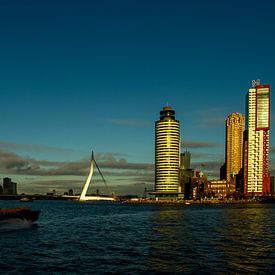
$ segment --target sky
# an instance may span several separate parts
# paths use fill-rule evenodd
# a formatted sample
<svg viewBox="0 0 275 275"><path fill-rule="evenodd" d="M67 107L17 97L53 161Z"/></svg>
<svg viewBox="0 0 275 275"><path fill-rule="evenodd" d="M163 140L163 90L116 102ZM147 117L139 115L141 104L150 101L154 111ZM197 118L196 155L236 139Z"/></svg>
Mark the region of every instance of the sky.
<svg viewBox="0 0 275 275"><path fill-rule="evenodd" d="M154 186L154 126L163 107L169 105L174 109L181 126L182 152L188 150L192 157L192 167L196 170L203 169L210 179L219 177L219 168L224 163L225 119L231 112L240 112L245 115L245 96L253 79L260 79L262 84L271 84L270 173L275 176L275 142L273 127L275 119L273 87L275 83L275 2L271 0L254 1L182 0L93 0L40 0L0 0L0 179L7 176L18 183L18 193L46 193L54 189L61 194L69 189L80 192L88 173L89 161L92 150L110 188L119 194L142 194L145 187L150 191ZM93 188L101 188L99 177L95 175Z"/></svg>

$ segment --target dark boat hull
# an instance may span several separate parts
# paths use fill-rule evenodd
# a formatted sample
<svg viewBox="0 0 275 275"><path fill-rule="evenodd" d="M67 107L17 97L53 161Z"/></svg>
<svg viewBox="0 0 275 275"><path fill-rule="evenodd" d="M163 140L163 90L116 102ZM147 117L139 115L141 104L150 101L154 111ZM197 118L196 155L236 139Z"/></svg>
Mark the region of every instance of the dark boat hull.
<svg viewBox="0 0 275 275"><path fill-rule="evenodd" d="M40 210L33 210L29 207L17 207L15 208L5 208L0 209L0 221L19 220L24 220L29 222L33 222L37 220L39 218Z"/></svg>

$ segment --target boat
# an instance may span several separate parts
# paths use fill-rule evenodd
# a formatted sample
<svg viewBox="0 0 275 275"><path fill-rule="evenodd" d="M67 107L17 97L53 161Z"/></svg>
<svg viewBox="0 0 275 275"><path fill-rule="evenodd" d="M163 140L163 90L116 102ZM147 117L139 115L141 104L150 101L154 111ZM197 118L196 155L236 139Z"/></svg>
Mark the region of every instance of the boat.
<svg viewBox="0 0 275 275"><path fill-rule="evenodd" d="M33 223L34 221L38 220L40 212L42 211L38 210L33 210L31 207L27 206L18 206L20 207L8 208L0 208L0 221L1 223L6 222L16 223L21 222Z"/></svg>
<svg viewBox="0 0 275 275"><path fill-rule="evenodd" d="M31 198L25 197L23 197L18 201L23 202L32 202L33 200Z"/></svg>
<svg viewBox="0 0 275 275"><path fill-rule="evenodd" d="M115 201L115 198L111 196L104 196L96 195L90 196L86 195L92 178L94 169L94 165L96 166L102 178L104 183L108 190L108 187L104 178L95 160L93 152L92 153L90 167L89 173L86 181L83 187L81 194L79 198L79 201Z"/></svg>

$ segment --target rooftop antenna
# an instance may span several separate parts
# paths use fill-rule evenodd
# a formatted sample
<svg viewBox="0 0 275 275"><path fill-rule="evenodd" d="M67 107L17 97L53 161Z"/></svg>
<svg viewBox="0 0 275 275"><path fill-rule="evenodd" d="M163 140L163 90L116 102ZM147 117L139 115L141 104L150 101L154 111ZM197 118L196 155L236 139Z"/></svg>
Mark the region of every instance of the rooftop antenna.
<svg viewBox="0 0 275 275"><path fill-rule="evenodd" d="M252 80L252 88L254 88L259 85L260 85L260 79L255 79L257 80Z"/></svg>

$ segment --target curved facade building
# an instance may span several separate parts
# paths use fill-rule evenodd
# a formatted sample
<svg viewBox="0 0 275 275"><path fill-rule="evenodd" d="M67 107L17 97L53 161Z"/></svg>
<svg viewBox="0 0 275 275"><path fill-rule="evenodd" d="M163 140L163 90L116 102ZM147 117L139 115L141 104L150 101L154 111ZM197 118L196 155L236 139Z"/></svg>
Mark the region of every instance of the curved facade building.
<svg viewBox="0 0 275 275"><path fill-rule="evenodd" d="M226 123L226 181L230 181L231 176L239 174L242 167L243 161L243 134L245 125L244 117L241 113L235 112L227 116Z"/></svg>
<svg viewBox="0 0 275 275"><path fill-rule="evenodd" d="M179 192L179 184L180 142L180 122L175 119L175 111L169 106L165 106L160 113L160 120L155 122L155 193L156 198L177 197Z"/></svg>

